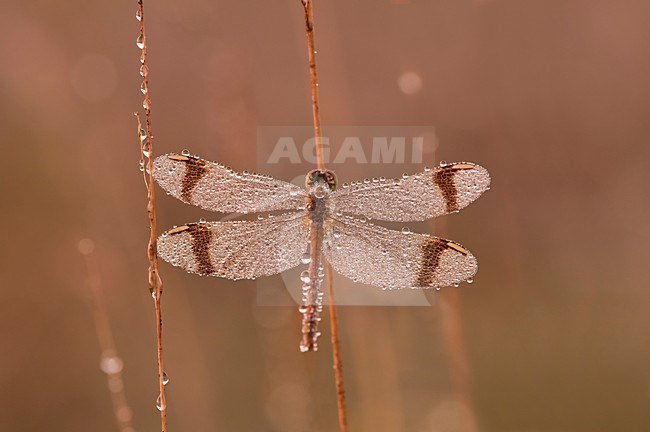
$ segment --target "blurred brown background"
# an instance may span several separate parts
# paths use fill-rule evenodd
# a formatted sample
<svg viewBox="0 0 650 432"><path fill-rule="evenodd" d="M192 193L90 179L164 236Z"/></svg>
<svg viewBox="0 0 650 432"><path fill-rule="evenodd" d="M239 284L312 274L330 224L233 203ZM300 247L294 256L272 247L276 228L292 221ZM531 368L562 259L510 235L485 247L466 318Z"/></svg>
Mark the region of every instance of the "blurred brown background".
<svg viewBox="0 0 650 432"><path fill-rule="evenodd" d="M482 265L474 284L427 294L434 307L342 307L339 312L351 431L473 432L650 431L649 259L650 5L647 1L454 0L430 1L316 1L317 41L323 125L435 125L440 145L436 157L447 160L472 160L488 167L493 177L492 191L462 213L445 219L447 235L471 248ZM0 171L2 239L0 323L0 431L117 431L93 319L91 283L100 283L116 346L124 364L123 381L135 431L158 430L153 304L146 287L147 218L133 113L141 104L135 2L60 2L4 0L0 8L0 137L4 162ZM257 125L310 125L311 117L302 11L299 1L168 1L146 2L156 154L187 148L243 171L253 163ZM324 317L322 348L316 356L298 353L299 315L296 308L256 307L254 283L201 278L160 263L166 290L163 300L170 431L337 431L328 320ZM160 229L205 216L158 191ZM96 249L86 260L77 249L81 238L92 238ZM368 166L343 176L353 178L377 174ZM462 373L468 371L469 391Z"/></svg>

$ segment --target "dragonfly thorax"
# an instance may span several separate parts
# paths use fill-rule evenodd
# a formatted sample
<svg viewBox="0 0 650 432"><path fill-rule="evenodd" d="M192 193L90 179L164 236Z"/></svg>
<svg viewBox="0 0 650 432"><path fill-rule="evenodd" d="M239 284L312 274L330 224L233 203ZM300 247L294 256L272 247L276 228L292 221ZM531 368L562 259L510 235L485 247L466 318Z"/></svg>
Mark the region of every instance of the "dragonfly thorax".
<svg viewBox="0 0 650 432"><path fill-rule="evenodd" d="M316 169L309 172L306 177L305 181L305 185L309 192L311 194L318 198L322 198L336 189L337 183L336 177L333 171L327 170L320 170Z"/></svg>

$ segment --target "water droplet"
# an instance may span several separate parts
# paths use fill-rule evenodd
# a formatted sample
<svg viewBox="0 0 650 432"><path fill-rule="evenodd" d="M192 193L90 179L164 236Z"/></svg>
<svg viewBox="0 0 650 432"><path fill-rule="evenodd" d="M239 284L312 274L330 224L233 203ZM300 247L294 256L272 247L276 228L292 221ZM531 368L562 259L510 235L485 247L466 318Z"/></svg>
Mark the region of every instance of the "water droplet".
<svg viewBox="0 0 650 432"><path fill-rule="evenodd" d="M454 283L453 285L454 287L458 287L461 285L458 283Z"/></svg>
<svg viewBox="0 0 650 432"><path fill-rule="evenodd" d="M303 254L301 258L301 263L304 264L309 264L311 261L311 257L309 253L307 252Z"/></svg>
<svg viewBox="0 0 650 432"><path fill-rule="evenodd" d="M204 218L200 218L199 221L199 223L203 224L207 223L207 220Z"/></svg>
<svg viewBox="0 0 650 432"><path fill-rule="evenodd" d="M140 140L143 141L147 138L147 134L145 130L141 128L140 128L138 133L139 137Z"/></svg>
<svg viewBox="0 0 650 432"><path fill-rule="evenodd" d="M166 407L166 404L163 399L162 395L159 395L156 401L156 407L159 411L163 411Z"/></svg>
<svg viewBox="0 0 650 432"><path fill-rule="evenodd" d="M403 227L401 231L404 234L410 234L411 232L411 230L407 227Z"/></svg>
<svg viewBox="0 0 650 432"><path fill-rule="evenodd" d="M411 95L418 93L421 90L423 83L422 77L418 74L414 72L405 72L399 76L397 82L399 88L404 94Z"/></svg>
<svg viewBox="0 0 650 432"><path fill-rule="evenodd" d="M445 160L441 160L439 163L439 167L440 165L441 167L446 165L446 161Z"/></svg>
<svg viewBox="0 0 650 432"><path fill-rule="evenodd" d="M112 355L106 355L101 358L100 364L100 368L104 373L109 374L116 374L122 371L123 367L123 361L119 357Z"/></svg>
<svg viewBox="0 0 650 432"><path fill-rule="evenodd" d="M300 351L303 352L307 352L309 350L308 346L306 346L302 344L300 346Z"/></svg>
<svg viewBox="0 0 650 432"><path fill-rule="evenodd" d="M475 281L471 278L470 278L465 281L469 284L471 284Z"/></svg>
<svg viewBox="0 0 650 432"><path fill-rule="evenodd" d="M162 381L163 385L167 385L169 382L169 377L166 372L163 372Z"/></svg>
<svg viewBox="0 0 650 432"><path fill-rule="evenodd" d="M147 91L147 86L145 81L143 81L141 85L140 89L143 94L146 94L148 90Z"/></svg>
<svg viewBox="0 0 650 432"><path fill-rule="evenodd" d="M142 19L142 14L140 9L139 8L136 12L136 19L137 21L141 21Z"/></svg>
<svg viewBox="0 0 650 432"><path fill-rule="evenodd" d="M403 173L402 176L403 179L406 179L410 176L406 173Z"/></svg>
<svg viewBox="0 0 650 432"><path fill-rule="evenodd" d="M143 64L140 68L140 74L143 78L144 77L148 75L148 68L147 66Z"/></svg>
<svg viewBox="0 0 650 432"><path fill-rule="evenodd" d="M185 156L189 157L190 155L190 151L186 149L183 149L181 153L184 157Z"/></svg>
<svg viewBox="0 0 650 432"><path fill-rule="evenodd" d="M431 168L429 166L425 166L424 169L425 172L427 172L431 171Z"/></svg>
<svg viewBox="0 0 650 432"><path fill-rule="evenodd" d="M95 247L94 241L90 239L86 238L79 240L78 247L79 251L84 255L88 255L92 253L94 251ZM143 160L141 163L144 164Z"/></svg>
<svg viewBox="0 0 650 432"><path fill-rule="evenodd" d="M144 36L142 33L137 37L136 44L139 49L143 49L144 47Z"/></svg>
<svg viewBox="0 0 650 432"><path fill-rule="evenodd" d="M311 278L310 280L309 272L306 270L302 272L300 276L301 281L306 283L310 282Z"/></svg>
<svg viewBox="0 0 650 432"><path fill-rule="evenodd" d="M151 106L151 103L149 99L147 98L143 100L143 108L147 110L149 110Z"/></svg>

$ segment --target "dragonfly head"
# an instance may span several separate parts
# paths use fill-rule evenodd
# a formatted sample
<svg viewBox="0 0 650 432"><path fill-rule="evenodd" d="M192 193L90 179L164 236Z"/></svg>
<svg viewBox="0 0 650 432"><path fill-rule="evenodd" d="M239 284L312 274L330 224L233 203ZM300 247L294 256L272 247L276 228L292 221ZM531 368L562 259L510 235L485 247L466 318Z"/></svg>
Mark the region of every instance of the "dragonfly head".
<svg viewBox="0 0 650 432"><path fill-rule="evenodd" d="M320 170L316 169L309 172L306 177L305 181L305 185L307 189L311 192L317 192L318 190L325 191L328 193L335 190L337 186L337 181L336 176L333 171L327 170Z"/></svg>

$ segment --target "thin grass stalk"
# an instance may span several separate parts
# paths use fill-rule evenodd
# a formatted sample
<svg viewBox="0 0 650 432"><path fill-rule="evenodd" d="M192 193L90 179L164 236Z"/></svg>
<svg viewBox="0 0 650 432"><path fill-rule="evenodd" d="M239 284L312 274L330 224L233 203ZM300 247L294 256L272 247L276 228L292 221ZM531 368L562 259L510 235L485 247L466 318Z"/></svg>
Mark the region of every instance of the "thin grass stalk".
<svg viewBox="0 0 650 432"><path fill-rule="evenodd" d="M340 432L347 432L347 417L345 399L344 381L340 353L339 335L338 326L337 310L335 303L332 276L332 269L330 264L326 262L325 268L327 292L330 299L329 310L330 318L331 334L330 338L333 352L333 366L335 373L335 382L337 394L337 407Z"/></svg>
<svg viewBox="0 0 650 432"><path fill-rule="evenodd" d="M445 354L448 362L453 394L455 399L465 408L461 411L460 419L462 431L467 432L478 432L478 425L471 394L471 383L470 368L465 347L462 323L462 312L460 304L459 288L447 288L438 292L440 301L438 309L441 323ZM445 220L435 221L435 234L443 238L449 237Z"/></svg>
<svg viewBox="0 0 650 432"><path fill-rule="evenodd" d="M94 248L94 243L89 239L85 239L80 242L79 249L85 259L89 287L91 294L91 302L96 334L101 352L100 368L107 376L107 386L109 390L114 413L120 432L134 432L132 425L132 411L127 402L122 375L123 362L119 356L116 347L103 297L103 292L94 257L92 255Z"/></svg>
<svg viewBox="0 0 650 432"><path fill-rule="evenodd" d="M151 106L148 77L147 48L147 41L145 29L145 18L143 0L138 0L137 18L140 24L140 33L136 44L141 50L141 61L140 73L143 79L141 89L144 96L143 105L145 116L144 130L138 114L136 114L138 121L138 132L141 154L147 161L140 160L147 192L147 210L150 228L150 234L147 252L149 262L148 273L148 286L154 301L156 321L158 378L159 386L159 394L156 405L160 412L161 428L162 432L167 432L166 418L167 414L167 406L165 392L163 353L163 327L161 301L163 290L163 284L159 274L157 250L155 196L153 173L153 138L151 128Z"/></svg>
<svg viewBox="0 0 650 432"><path fill-rule="evenodd" d="M324 170L324 162L322 152L322 139L319 104L318 93L318 85L316 65L316 53L314 41L313 0L301 0L304 9L306 30L310 83L312 103L313 125L314 129L315 151L317 169Z"/></svg>
<svg viewBox="0 0 650 432"><path fill-rule="evenodd" d="M318 92L318 83L316 65L316 54L314 37L313 0L301 0L304 10L308 55L314 134L316 163L319 170L325 169L322 147L322 138ZM337 407L340 432L347 432L347 414L346 410L344 382L340 352L337 312L334 295L331 266L326 262L325 267L326 282L329 299L329 309L331 333L330 341L332 345L333 363L337 396Z"/></svg>

